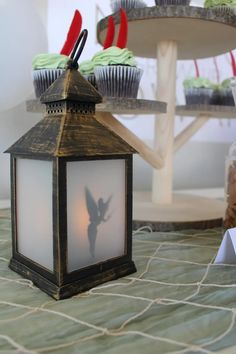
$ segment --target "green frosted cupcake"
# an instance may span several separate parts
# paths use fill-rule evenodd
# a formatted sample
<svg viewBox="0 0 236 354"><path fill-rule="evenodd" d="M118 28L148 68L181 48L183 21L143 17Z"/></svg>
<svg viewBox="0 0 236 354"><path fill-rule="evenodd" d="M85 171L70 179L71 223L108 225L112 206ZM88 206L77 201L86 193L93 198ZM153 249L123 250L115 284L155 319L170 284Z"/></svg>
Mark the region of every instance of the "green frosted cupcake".
<svg viewBox="0 0 236 354"><path fill-rule="evenodd" d="M235 14L236 6L236 0L205 0L204 5L205 8L213 10L216 14L222 15L227 14Z"/></svg>
<svg viewBox="0 0 236 354"><path fill-rule="evenodd" d="M99 91L103 96L112 97L124 97L137 98L138 90L143 71L138 68L132 52L127 49L128 48L121 49L115 46L112 46L95 54L92 59L82 62L79 67L80 73L90 81L94 74L95 77L95 81Z"/></svg>
<svg viewBox="0 0 236 354"><path fill-rule="evenodd" d="M190 4L190 0L155 0L156 5L159 6L170 6L175 5L188 6Z"/></svg>
<svg viewBox="0 0 236 354"><path fill-rule="evenodd" d="M98 88L96 82L96 80L94 72L94 64L92 60L87 60L82 62L79 65L79 69L80 73L84 76L84 78L88 80L89 83L93 85L97 90Z"/></svg>
<svg viewBox="0 0 236 354"><path fill-rule="evenodd" d="M147 6L145 2L141 0L111 0L111 7L113 12L116 12L120 10L120 8L126 9L137 8L143 8Z"/></svg>
<svg viewBox="0 0 236 354"><path fill-rule="evenodd" d="M232 79L231 86L232 92L234 100L235 106L236 104L236 76L233 81Z"/></svg>
<svg viewBox="0 0 236 354"><path fill-rule="evenodd" d="M222 98L221 100L221 104L227 106L234 106L234 99L232 91L232 83L233 85L235 81L235 77L231 77L231 78L226 79L222 82L220 86L220 90Z"/></svg>
<svg viewBox="0 0 236 354"><path fill-rule="evenodd" d="M186 101L187 106L188 105L201 104L210 104L213 92L213 85L209 79L201 77L191 77L186 79L185 79L183 83Z"/></svg>
<svg viewBox="0 0 236 354"><path fill-rule="evenodd" d="M36 97L39 98L58 77L64 72L68 62L71 59L67 56L59 54L37 54L33 59L32 63L33 73L32 72L33 77L33 81L35 92Z"/></svg>
<svg viewBox="0 0 236 354"><path fill-rule="evenodd" d="M113 46L99 52L93 57L93 61L95 65L94 71L99 92L104 96L111 97L121 97L136 98L137 96L140 82L143 72L142 70L138 68L132 52L125 48L123 49Z"/></svg>

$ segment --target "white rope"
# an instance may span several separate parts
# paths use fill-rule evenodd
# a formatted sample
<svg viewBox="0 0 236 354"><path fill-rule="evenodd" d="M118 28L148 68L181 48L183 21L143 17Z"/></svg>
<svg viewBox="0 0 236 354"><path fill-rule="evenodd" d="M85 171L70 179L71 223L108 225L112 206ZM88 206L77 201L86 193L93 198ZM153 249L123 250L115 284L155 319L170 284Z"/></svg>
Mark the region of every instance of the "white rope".
<svg viewBox="0 0 236 354"><path fill-rule="evenodd" d="M37 309L35 308L31 310L27 312L26 312L23 314L12 318L4 319L0 319L0 323L7 323L15 321L21 319L30 315L33 313L37 312Z"/></svg>
<svg viewBox="0 0 236 354"><path fill-rule="evenodd" d="M235 320L236 316L235 312L234 312L231 319L230 325L229 325L228 329L227 329L220 335L214 339L203 344L204 348L206 346L208 346L217 342L218 341L219 341L225 337L226 335L230 333L233 328L235 324Z"/></svg>
<svg viewBox="0 0 236 354"><path fill-rule="evenodd" d="M189 261L176 259L174 258L168 258L156 256L140 255L139 255L135 257L138 258L145 258L149 259L150 258L154 259L168 262L173 263L179 263L195 265L200 266L207 266L208 264L209 263L204 263Z"/></svg>
<svg viewBox="0 0 236 354"><path fill-rule="evenodd" d="M177 242L163 241L165 242L157 241L139 240L134 241L137 243L142 243L151 244L156 245L154 244L169 245L183 247L193 247L202 248L217 249L220 247L216 246L209 246L194 244L185 244Z"/></svg>
<svg viewBox="0 0 236 354"><path fill-rule="evenodd" d="M136 335L147 338L152 340L165 342L169 344L172 344L185 347L189 350L202 351L200 352L205 353L209 354L213 352L196 345L189 345L188 343L182 342L175 340L167 338L152 335L139 331L122 331L124 332L114 333L108 333L111 335L115 336L132 335Z"/></svg>
<svg viewBox="0 0 236 354"><path fill-rule="evenodd" d="M31 280L21 278L19 279L12 279L4 277L0 277L0 280L8 282L16 283L22 285L26 285L28 287L33 288L31 289L35 288Z"/></svg>
<svg viewBox="0 0 236 354"><path fill-rule="evenodd" d="M141 235L145 234L149 234L153 232L152 228L149 226L143 226L136 230L134 230L132 234L133 234L133 236L137 234L143 234Z"/></svg>
<svg viewBox="0 0 236 354"><path fill-rule="evenodd" d="M25 353L30 354L35 354L37 353L33 350L29 350L22 346L18 343L15 341L10 337L9 336L0 334L0 339L2 339L6 341L16 349L22 353L27 354Z"/></svg>
<svg viewBox="0 0 236 354"><path fill-rule="evenodd" d="M107 284L91 289L85 293L74 296L74 300L81 298L99 296L110 297L114 297L143 302L144 306L142 309L128 318L116 328L111 329L93 324L62 312L46 308L52 304L56 306L54 301L48 301L38 307L19 304L12 302L0 301L0 305L4 305L12 307L21 308L27 310L24 314L11 318L0 321L2 323L14 321L30 315L36 312L50 313L52 315L58 316L96 331L96 333L61 344L38 348L33 350L26 349L9 337L0 334L0 338L4 339L18 351L22 353L33 354L62 349L71 346L90 341L97 338L105 336L117 337L124 336L138 336L146 338L153 341L158 341L174 345L181 348L171 354L182 354L190 352L207 353L213 353L206 347L221 340L232 331L235 325L236 315L236 309L222 306L218 306L207 304L202 304L195 301L191 301L200 291L204 287L235 288L236 284L216 284L204 283L209 273L211 267L221 266L213 264L214 256L209 263L203 263L177 259L161 257L158 253L165 246L186 247L212 249L216 252L218 246L205 245L188 242L194 239L201 241L201 239L212 240L218 235L217 231L208 230L208 234L213 237L203 237L203 234L198 232L193 235L175 232L163 235L168 236L181 236L182 240L164 241L157 241L147 240L146 238L152 231L150 227L143 227L133 233L134 235L141 234L144 239L135 238L135 242L155 245L155 249L151 256L141 255L136 257L148 260L144 269L137 277L130 276L125 278L121 281ZM233 314L228 327L216 337L201 345L196 345L160 336L152 335L143 331L129 330L127 326L147 313L151 308L158 304L165 306L182 305L186 305L210 310L223 311ZM168 282L142 278L148 273L151 264L153 260L158 260L162 261L196 265L197 266L206 267L204 273L199 281L187 283ZM161 298L162 297L153 299L142 296L132 295L113 292L111 291L117 287L127 287L131 286L136 282L140 282L144 284L155 284L176 287L194 287L194 291L188 296L183 299ZM33 288L33 283L25 279L11 279L0 276L0 280L13 282ZM6 258L0 257L0 261L9 262ZM224 266L234 267L235 265L225 265Z"/></svg>
<svg viewBox="0 0 236 354"><path fill-rule="evenodd" d="M75 323L83 325L88 327L105 333L108 330L105 328L103 328L92 324L85 321L80 320L74 317L61 312L43 308L39 307L35 307L9 302L4 301L0 301L0 305L1 304L7 305L13 307L23 308L31 310L35 309L40 312L43 312L53 314L64 318L74 322Z"/></svg>
<svg viewBox="0 0 236 354"><path fill-rule="evenodd" d="M199 292L201 288L201 286L206 278L209 272L210 268L211 265L215 258L215 254L214 257L212 257L211 261L207 266L206 270L200 282L198 282L197 289L193 294L186 298L186 300L187 300L194 297L199 294Z"/></svg>

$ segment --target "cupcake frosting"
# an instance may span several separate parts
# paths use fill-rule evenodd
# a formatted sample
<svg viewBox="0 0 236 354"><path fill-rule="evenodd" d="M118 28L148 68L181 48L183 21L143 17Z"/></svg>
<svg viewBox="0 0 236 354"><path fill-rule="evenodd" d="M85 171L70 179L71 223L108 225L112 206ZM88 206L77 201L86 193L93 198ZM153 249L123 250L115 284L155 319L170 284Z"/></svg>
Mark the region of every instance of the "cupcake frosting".
<svg viewBox="0 0 236 354"><path fill-rule="evenodd" d="M70 58L67 56L59 54L53 54L49 53L51 54L39 54L34 57L32 63L33 70L46 69L65 69L68 62Z"/></svg>
<svg viewBox="0 0 236 354"><path fill-rule="evenodd" d="M212 88L212 83L206 78L201 77L197 77L195 78L189 78L185 80L184 80L183 84L185 89L190 88Z"/></svg>
<svg viewBox="0 0 236 354"><path fill-rule="evenodd" d="M236 6L236 0L206 0L204 4L205 7L209 7L222 6Z"/></svg>
<svg viewBox="0 0 236 354"><path fill-rule="evenodd" d="M222 82L220 86L222 89L230 89L232 85L232 83L236 82L235 81L235 77L231 77L231 78L226 79L223 81Z"/></svg>
<svg viewBox="0 0 236 354"><path fill-rule="evenodd" d="M81 73L81 74L85 75L89 75L94 73L94 68L95 66L92 60L88 60L81 62L79 65L79 70Z"/></svg>
<svg viewBox="0 0 236 354"><path fill-rule="evenodd" d="M133 55L132 51L128 50L127 48L121 49L115 46L112 46L95 54L91 60L88 60L81 63L79 67L81 73L84 74L91 74L94 72L94 68L97 66L118 65L134 66L136 67L137 65Z"/></svg>

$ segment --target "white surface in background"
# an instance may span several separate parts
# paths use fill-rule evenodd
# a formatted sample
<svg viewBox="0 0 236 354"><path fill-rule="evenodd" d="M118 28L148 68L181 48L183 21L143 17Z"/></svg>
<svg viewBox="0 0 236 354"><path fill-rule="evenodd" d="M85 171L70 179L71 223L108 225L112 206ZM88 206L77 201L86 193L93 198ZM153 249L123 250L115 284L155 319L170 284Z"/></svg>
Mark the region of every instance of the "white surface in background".
<svg viewBox="0 0 236 354"><path fill-rule="evenodd" d="M33 89L31 74L31 64L33 56L38 53L46 50L45 44L47 41L45 24L42 20L46 2L38 0L30 1L32 0L2 0L0 3L1 25L1 48L0 65L1 69L0 92L0 112L11 109L26 99Z"/></svg>
<svg viewBox="0 0 236 354"><path fill-rule="evenodd" d="M10 192L10 176L9 155L2 153L21 136L35 124L42 115L26 112L25 101L33 92L33 86L31 74L32 69L31 64L33 56L41 52L47 52L47 0L0 0L0 9L1 33L0 35L1 49L0 65L1 69L0 92L0 199L4 199L9 198Z"/></svg>

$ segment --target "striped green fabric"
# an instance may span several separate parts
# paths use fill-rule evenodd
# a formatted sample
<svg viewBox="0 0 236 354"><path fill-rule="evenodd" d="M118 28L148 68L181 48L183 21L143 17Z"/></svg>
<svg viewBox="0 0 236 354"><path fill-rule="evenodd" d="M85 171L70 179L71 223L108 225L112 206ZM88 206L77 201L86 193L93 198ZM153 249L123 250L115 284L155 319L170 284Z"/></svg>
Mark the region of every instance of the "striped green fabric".
<svg viewBox="0 0 236 354"><path fill-rule="evenodd" d="M32 285L30 281L24 279L9 269L8 264L11 254L10 223L10 212L0 210L0 353L53 353L116 354L125 353L129 354L200 353L213 353L236 345L236 267L231 265L211 265L222 239L222 230L216 229L203 231L189 230L181 232L159 233L141 233L134 235L133 249L135 263L138 271L130 276L105 284L73 298L57 302Z"/></svg>

